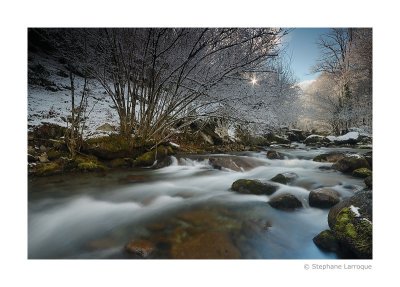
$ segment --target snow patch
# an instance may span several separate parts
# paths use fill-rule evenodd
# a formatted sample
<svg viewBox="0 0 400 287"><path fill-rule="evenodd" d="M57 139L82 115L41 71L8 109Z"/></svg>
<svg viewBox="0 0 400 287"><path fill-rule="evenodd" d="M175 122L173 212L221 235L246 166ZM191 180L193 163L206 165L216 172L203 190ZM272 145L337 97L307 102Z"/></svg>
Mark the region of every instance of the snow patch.
<svg viewBox="0 0 400 287"><path fill-rule="evenodd" d="M170 145L175 147L180 148L180 145L172 142L169 142Z"/></svg>
<svg viewBox="0 0 400 287"><path fill-rule="evenodd" d="M358 210L361 208L357 207L356 207L352 205L350 206L350 210L354 213L356 217L360 217L361 216Z"/></svg>

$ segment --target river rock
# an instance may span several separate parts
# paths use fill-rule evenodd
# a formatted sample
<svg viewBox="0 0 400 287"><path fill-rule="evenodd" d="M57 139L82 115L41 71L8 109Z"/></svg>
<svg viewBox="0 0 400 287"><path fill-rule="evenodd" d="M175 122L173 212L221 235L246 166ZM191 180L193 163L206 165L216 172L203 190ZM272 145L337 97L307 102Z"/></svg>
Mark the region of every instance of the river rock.
<svg viewBox="0 0 400 287"><path fill-rule="evenodd" d="M279 195L272 198L268 203L273 207L277 209L286 210L291 210L302 207L302 204L300 200L295 196L291 194L287 193L284 193Z"/></svg>
<svg viewBox="0 0 400 287"><path fill-rule="evenodd" d="M332 189L328 188L317 188L319 189L312 190L309 195L309 202L310 206L314 207L323 208L329 208L335 205L336 204L340 201L339 194L338 192Z"/></svg>
<svg viewBox="0 0 400 287"><path fill-rule="evenodd" d="M231 187L232 190L243 194L267 195L270 195L274 193L278 188L278 186L270 183L263 183L257 180L243 179L239 179L234 182Z"/></svg>
<svg viewBox="0 0 400 287"><path fill-rule="evenodd" d="M363 154L363 155L365 159L366 159L369 164L372 170L373 165L372 160L372 151L370 151Z"/></svg>
<svg viewBox="0 0 400 287"><path fill-rule="evenodd" d="M170 155L172 155L175 153L172 147L170 146L165 146L161 145L157 147L157 148L143 154L135 159L134 164L136 166L141 167L145 167L152 166L154 163L156 159L158 161L156 162L161 162L165 159Z"/></svg>
<svg viewBox="0 0 400 287"><path fill-rule="evenodd" d="M267 150L266 157L269 159L280 159L280 160L284 159L284 156L280 153L274 150L269 150L268 152Z"/></svg>
<svg viewBox="0 0 400 287"><path fill-rule="evenodd" d="M364 179L364 182L369 189L372 189L372 175Z"/></svg>
<svg viewBox="0 0 400 287"><path fill-rule="evenodd" d="M333 168L344 173L351 173L355 170L359 168L366 168L370 169L370 167L366 159L363 157L356 154L352 154L354 155L348 155L340 160L336 163L333 166Z"/></svg>
<svg viewBox="0 0 400 287"><path fill-rule="evenodd" d="M334 234L331 230L327 230L323 231L313 238L313 242L321 249L325 251L334 252L338 252L339 250L339 243Z"/></svg>
<svg viewBox="0 0 400 287"><path fill-rule="evenodd" d="M367 259L373 258L372 257L372 191L368 190L364 190L356 193L355 195L340 202L330 209L328 216L328 223L335 237L339 242L343 253L352 253L356 258Z"/></svg>
<svg viewBox="0 0 400 287"><path fill-rule="evenodd" d="M366 178L370 176L372 176L372 171L370 169L366 168L359 168L355 170L352 173L353 176L361 178Z"/></svg>
<svg viewBox="0 0 400 287"><path fill-rule="evenodd" d="M307 145L313 145L320 144L324 145L331 142L330 141L330 140L323 136L319 135L315 135L315 134L308 136L304 141L304 143Z"/></svg>
<svg viewBox="0 0 400 287"><path fill-rule="evenodd" d="M209 162L211 166L215 169L221 170L223 168L228 169L239 172L251 170L252 169L265 164L263 162L253 158L249 158L232 156L224 156L216 157L218 156L214 156L209 158Z"/></svg>
<svg viewBox="0 0 400 287"><path fill-rule="evenodd" d="M293 182L299 176L295 173L291 172L287 172L279 174L278 174L269 181L271 181L283 184L287 184Z"/></svg>
<svg viewBox="0 0 400 287"><path fill-rule="evenodd" d="M305 140L306 137L305 136L303 131L298 129L292 129L287 132L287 136L290 141L294 141L299 142Z"/></svg>
<svg viewBox="0 0 400 287"><path fill-rule="evenodd" d="M313 161L320 162L329 162L334 163L342 159L346 156L345 153L339 152L328 152L330 153L326 153L318 155L315 157L314 157Z"/></svg>
<svg viewBox="0 0 400 287"><path fill-rule="evenodd" d="M338 214L343 208L348 207L352 205L359 208L359 213L365 218L372 221L372 191L368 190L364 190L358 192L351 197L345 199L340 202L331 208L328 215L328 223L331 229L333 228L336 222L336 218Z"/></svg>
<svg viewBox="0 0 400 287"><path fill-rule="evenodd" d="M129 253L133 254L142 258L146 258L150 256L150 254L154 251L155 247L153 243L149 241L145 240L137 239L139 240L133 240L128 243L125 247L125 251Z"/></svg>

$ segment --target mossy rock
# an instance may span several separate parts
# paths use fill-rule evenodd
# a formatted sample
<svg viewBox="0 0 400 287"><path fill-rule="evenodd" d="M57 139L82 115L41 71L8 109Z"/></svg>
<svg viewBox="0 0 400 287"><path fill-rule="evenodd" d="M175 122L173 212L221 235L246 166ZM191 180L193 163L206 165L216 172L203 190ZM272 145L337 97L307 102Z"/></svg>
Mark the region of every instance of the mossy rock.
<svg viewBox="0 0 400 287"><path fill-rule="evenodd" d="M286 210L292 210L303 207L302 206L302 204L300 200L295 196L291 194L287 193L284 193L274 197L268 202L270 206L277 209Z"/></svg>
<svg viewBox="0 0 400 287"><path fill-rule="evenodd" d="M295 180L299 176L295 173L291 172L287 172L285 173L277 174L276 176L269 180L271 180L271 181L283 184L287 184L290 183Z"/></svg>
<svg viewBox="0 0 400 287"><path fill-rule="evenodd" d="M320 162L329 162L334 163L344 158L345 156L345 154L344 153L336 152L329 152L331 153L326 153L318 155L315 157L314 157L313 161Z"/></svg>
<svg viewBox="0 0 400 287"><path fill-rule="evenodd" d="M358 156L348 156L344 158L343 158L333 165L333 168L344 173L351 173L355 170L361 168L366 168L370 169L370 166L368 162L364 157Z"/></svg>
<svg viewBox="0 0 400 287"><path fill-rule="evenodd" d="M143 154L135 159L134 164L136 166L141 167L152 166L156 159L159 162L165 159L167 156L172 155L175 153L172 147L170 146L158 146L157 149L152 150Z"/></svg>
<svg viewBox="0 0 400 287"><path fill-rule="evenodd" d="M336 222L333 228L333 232L336 238L347 248L354 253L357 258L368 259L372 259L372 222L367 219L357 215L348 207L344 207L339 213L336 218Z"/></svg>
<svg viewBox="0 0 400 287"><path fill-rule="evenodd" d="M93 156L86 156L88 157L82 156L77 156L74 161L76 164L76 169L80 171L88 172L93 171L103 171L107 169L107 168L104 164L97 160L97 158Z"/></svg>
<svg viewBox="0 0 400 287"><path fill-rule="evenodd" d="M334 234L331 230L325 230L323 231L313 238L313 241L316 245L318 247L322 250L332 252L337 252L339 249L339 243Z"/></svg>
<svg viewBox="0 0 400 287"><path fill-rule="evenodd" d="M67 154L64 154L60 151L58 150L52 149L47 152L48 159L52 161L60 158L62 156Z"/></svg>
<svg viewBox="0 0 400 287"><path fill-rule="evenodd" d="M329 210L328 219L328 224L331 229L335 226L337 216L342 209L346 207L350 207L352 205L359 208L359 212L362 217L366 218L372 222L372 190L364 190L358 192L351 197L343 200L334 206Z"/></svg>
<svg viewBox="0 0 400 287"><path fill-rule="evenodd" d="M269 150L268 152L267 150L266 157L269 159L277 159L281 160L285 158L284 157L283 154L280 153L274 150Z"/></svg>
<svg viewBox="0 0 400 287"><path fill-rule="evenodd" d="M232 190L243 194L267 195L270 195L274 193L278 188L278 186L273 184L267 183L263 183L257 180L245 179L239 179L234 182L231 187Z"/></svg>
<svg viewBox="0 0 400 287"><path fill-rule="evenodd" d="M98 158L106 160L110 160L118 158L130 157L132 154L132 145L128 138L118 135L111 135L109 136L101 137L97 138L93 138L86 141L83 149L87 152L94 155Z"/></svg>
<svg viewBox="0 0 400 287"><path fill-rule="evenodd" d="M372 179L373 181L372 175L364 179L364 182L369 189L372 189Z"/></svg>
<svg viewBox="0 0 400 287"><path fill-rule="evenodd" d="M361 178L366 178L370 176L372 176L372 171L370 169L366 168L359 168L355 170L352 173L353 176Z"/></svg>
<svg viewBox="0 0 400 287"><path fill-rule="evenodd" d="M62 168L58 162L49 162L45 163L40 163L36 165L34 170L33 171L34 175L42 176L46 176L60 173L62 172Z"/></svg>

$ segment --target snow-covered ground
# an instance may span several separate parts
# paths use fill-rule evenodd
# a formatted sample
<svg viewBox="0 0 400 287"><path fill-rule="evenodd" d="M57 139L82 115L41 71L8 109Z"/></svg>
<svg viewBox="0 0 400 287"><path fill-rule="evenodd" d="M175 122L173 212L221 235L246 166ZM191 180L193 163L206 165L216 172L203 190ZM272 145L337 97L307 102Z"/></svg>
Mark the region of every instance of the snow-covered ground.
<svg viewBox="0 0 400 287"><path fill-rule="evenodd" d="M63 66L56 61L42 57L36 57L31 64L34 65L38 63L42 65L51 73L47 79L55 84L59 90L54 92L46 89L45 87L34 85L28 85L28 129L30 130L34 127L44 123L52 123L67 127L67 123L62 118L67 118L71 113L71 93L69 89L70 83L69 78L62 77L56 74ZM107 132L95 130L100 126L107 123L118 128L118 116L116 110L112 108L113 103L110 97L104 93L104 89L94 80L89 80L89 87L90 90L86 112L87 119L85 123L84 137L94 137L107 134ZM75 87L75 106L79 105L84 80L76 75L74 83Z"/></svg>

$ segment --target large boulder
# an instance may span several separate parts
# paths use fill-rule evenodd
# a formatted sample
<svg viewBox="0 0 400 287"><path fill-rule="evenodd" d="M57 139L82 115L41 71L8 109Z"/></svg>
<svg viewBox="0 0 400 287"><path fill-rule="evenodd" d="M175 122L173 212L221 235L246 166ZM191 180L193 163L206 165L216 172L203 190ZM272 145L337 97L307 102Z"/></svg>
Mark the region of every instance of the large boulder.
<svg viewBox="0 0 400 287"><path fill-rule="evenodd" d="M329 140L337 145L352 145L356 144L360 141L362 137L361 137L359 132L352 131L345 134L337 137L333 136L329 136L327 137Z"/></svg>
<svg viewBox="0 0 400 287"><path fill-rule="evenodd" d="M359 213L363 215L368 220L372 221L372 191L364 190L358 192L351 197L345 199L340 202L331 208L328 215L328 223L331 229L334 227L338 213L345 207L350 207L351 205L355 206L359 208Z"/></svg>
<svg viewBox="0 0 400 287"><path fill-rule="evenodd" d="M364 152L363 156L367 161L369 164L372 170L373 166L372 159L372 151L370 151L365 153Z"/></svg>
<svg viewBox="0 0 400 287"><path fill-rule="evenodd" d="M370 169L370 166L365 158L359 155L355 154L351 154L343 158L333 165L333 168L344 173L351 173L355 170L361 168L366 168Z"/></svg>
<svg viewBox="0 0 400 287"><path fill-rule="evenodd" d="M335 236L343 247L353 253L357 258L366 259L372 259L372 222L363 216L358 212L358 208L353 206L342 208L336 218L335 224L332 230Z"/></svg>
<svg viewBox="0 0 400 287"><path fill-rule="evenodd" d="M269 159L284 159L284 156L280 153L274 150L269 150L268 152L267 150L266 157Z"/></svg>
<svg viewBox="0 0 400 287"><path fill-rule="evenodd" d="M154 161L160 162L167 158L169 155L173 155L175 153L172 147L170 146L165 146L161 145L157 147L157 148L147 152L136 158L134 162L134 165L140 167L146 167L151 166L156 162Z"/></svg>
<svg viewBox="0 0 400 287"><path fill-rule="evenodd" d="M295 196L291 194L287 193L283 193L274 197L268 202L270 206L277 209L286 210L293 210L297 208L301 208L302 204L300 200Z"/></svg>
<svg viewBox="0 0 400 287"><path fill-rule="evenodd" d="M305 138L304 134L302 130L294 129L292 129L288 131L286 135L290 141L294 141L299 142L305 140L306 136Z"/></svg>
<svg viewBox="0 0 400 287"><path fill-rule="evenodd" d="M364 182L369 189L372 189L372 175L364 179Z"/></svg>
<svg viewBox="0 0 400 287"><path fill-rule="evenodd" d="M315 157L314 157L313 161L320 162L329 162L334 163L346 157L346 154L342 152L328 152L330 153L326 153L318 155Z"/></svg>
<svg viewBox="0 0 400 287"><path fill-rule="evenodd" d="M243 194L267 195L270 195L274 193L278 188L278 186L270 183L263 183L257 180L243 179L239 179L234 182L231 187L232 190Z"/></svg>
<svg viewBox="0 0 400 287"><path fill-rule="evenodd" d="M209 162L211 166L215 169L219 169L220 170L223 168L232 170L237 171L247 171L257 167L265 164L261 161L254 158L250 158L233 156L214 156L209 158Z"/></svg>
<svg viewBox="0 0 400 287"><path fill-rule="evenodd" d="M293 182L296 178L297 180L298 176L296 173L290 172L286 172L284 173L278 174L271 179L269 180L271 181L283 184L287 184Z"/></svg>
<svg viewBox="0 0 400 287"><path fill-rule="evenodd" d="M323 136L319 135L316 135L315 134L308 136L304 141L304 143L307 145L324 145L330 143L330 140Z"/></svg>
<svg viewBox="0 0 400 287"><path fill-rule="evenodd" d="M351 254L350 257L365 259L372 259L372 192L369 190L364 190L356 193L355 195L340 202L330 209L328 216L328 223L332 231L334 236L339 242L341 254Z"/></svg>
<svg viewBox="0 0 400 287"><path fill-rule="evenodd" d="M314 207L323 208L329 208L335 205L336 204L340 201L339 194L338 192L332 189L328 188L317 188L319 189L312 190L309 195L309 202L310 206Z"/></svg>
<svg viewBox="0 0 400 287"><path fill-rule="evenodd" d="M353 176L361 178L366 178L370 176L372 176L372 171L370 169L366 168L359 168L355 170L352 173Z"/></svg>
<svg viewBox="0 0 400 287"><path fill-rule="evenodd" d="M340 248L339 247L339 243L334 234L331 230L325 230L323 231L313 238L313 242L321 249L325 251L334 252L338 252Z"/></svg>

